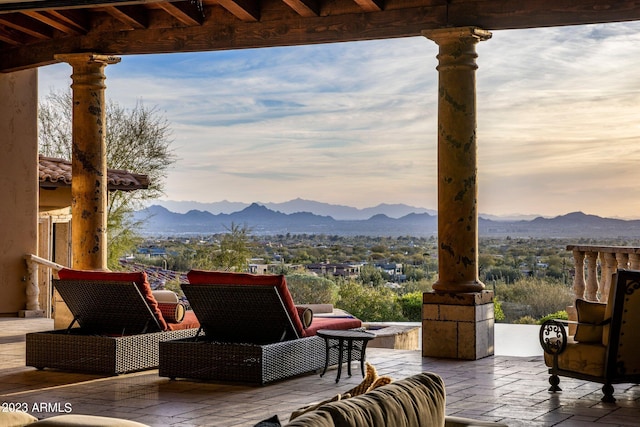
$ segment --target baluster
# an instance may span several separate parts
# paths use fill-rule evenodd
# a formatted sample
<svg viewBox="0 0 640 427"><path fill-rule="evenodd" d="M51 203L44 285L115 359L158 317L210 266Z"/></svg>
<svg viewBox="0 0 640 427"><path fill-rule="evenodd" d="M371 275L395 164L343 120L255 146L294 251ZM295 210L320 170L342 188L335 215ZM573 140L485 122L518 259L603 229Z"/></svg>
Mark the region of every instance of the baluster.
<svg viewBox="0 0 640 427"><path fill-rule="evenodd" d="M616 257L618 262L618 268L622 269L626 269L628 268L629 260L629 255L626 253L616 253Z"/></svg>
<svg viewBox="0 0 640 427"><path fill-rule="evenodd" d="M26 296L26 310L40 310L39 299L38 271L38 266L36 263L29 260L26 260L28 275L27 285L25 290Z"/></svg>
<svg viewBox="0 0 640 427"><path fill-rule="evenodd" d="M629 268L635 270L640 270L640 254L636 253L632 253L630 254L629 255Z"/></svg>
<svg viewBox="0 0 640 427"><path fill-rule="evenodd" d="M599 287L597 273L597 264L598 252L593 252L589 251L591 252L586 252L587 268L587 273L585 295L585 299L589 301L597 301L597 292Z"/></svg>
<svg viewBox="0 0 640 427"><path fill-rule="evenodd" d="M584 262L585 252L583 251L574 250L573 253L575 269L573 288L576 299L582 299L584 296L585 287L584 266Z"/></svg>
<svg viewBox="0 0 640 427"><path fill-rule="evenodd" d="M610 252L604 252L600 254L601 257L602 273L600 295L600 302L607 302L610 288L612 280L612 275L616 272L617 266L617 262L615 253Z"/></svg>

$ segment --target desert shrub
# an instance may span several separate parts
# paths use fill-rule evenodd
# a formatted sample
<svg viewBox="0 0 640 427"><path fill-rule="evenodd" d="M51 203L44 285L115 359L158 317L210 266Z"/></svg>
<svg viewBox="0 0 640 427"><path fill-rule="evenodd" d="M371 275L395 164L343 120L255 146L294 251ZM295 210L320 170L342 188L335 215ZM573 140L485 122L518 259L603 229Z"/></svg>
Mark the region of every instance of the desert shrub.
<svg viewBox="0 0 640 427"><path fill-rule="evenodd" d="M490 283L488 282L495 283L495 282L502 283L514 283L522 278L522 273L517 269L512 267L504 266L495 266L485 270L482 278L485 282Z"/></svg>
<svg viewBox="0 0 640 427"><path fill-rule="evenodd" d="M523 316L512 323L519 324L534 324L534 325L538 323L537 320L530 316Z"/></svg>
<svg viewBox="0 0 640 427"><path fill-rule="evenodd" d="M550 314L547 315L538 320L538 324L541 324L550 319L555 319L568 320L568 314L565 310L561 310L554 313Z"/></svg>
<svg viewBox="0 0 640 427"><path fill-rule="evenodd" d="M416 292L408 293L403 295L399 297L399 301L403 315L408 321L415 322L420 322L422 318L423 292L417 291Z"/></svg>
<svg viewBox="0 0 640 427"><path fill-rule="evenodd" d="M396 294L386 287L374 287L362 284L356 281L346 281L341 283L339 290L339 300L336 305L337 307L347 311L362 320L367 322L386 321L406 321L403 315L401 305Z"/></svg>
<svg viewBox="0 0 640 427"><path fill-rule="evenodd" d="M432 284L433 280L425 278L420 280L408 280L402 284L402 288L396 291L400 294L406 294L416 292L424 293L425 292L432 292Z"/></svg>
<svg viewBox="0 0 640 427"><path fill-rule="evenodd" d="M505 322L513 322L517 319L524 316L529 316L538 319L548 314L563 310L568 306L572 304L575 298L574 294L570 287L558 281L546 279L534 278L523 278L512 284L496 284L496 298L501 301L505 317Z"/></svg>
<svg viewBox="0 0 640 427"><path fill-rule="evenodd" d="M291 274L286 276L287 284L293 300L297 304L307 304L322 303L335 305L338 299L338 285L330 279L307 274Z"/></svg>
<svg viewBox="0 0 640 427"><path fill-rule="evenodd" d="M505 319L505 315L502 308L502 303L494 297L493 299L494 307L494 315L495 321L500 322L504 321Z"/></svg>

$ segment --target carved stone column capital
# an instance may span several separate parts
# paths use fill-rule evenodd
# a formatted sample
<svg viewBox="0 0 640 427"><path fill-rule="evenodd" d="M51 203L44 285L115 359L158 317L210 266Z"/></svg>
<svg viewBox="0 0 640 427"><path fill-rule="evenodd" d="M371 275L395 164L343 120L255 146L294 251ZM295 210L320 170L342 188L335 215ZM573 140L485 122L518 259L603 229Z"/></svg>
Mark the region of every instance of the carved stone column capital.
<svg viewBox="0 0 640 427"><path fill-rule="evenodd" d="M119 63L121 58L114 56L91 53L74 53L70 54L62 54L54 55L54 59L68 63L73 67L72 82L72 89L80 88L84 86L89 89L106 89L104 82L106 78L104 74L104 69L107 65Z"/></svg>
<svg viewBox="0 0 640 427"><path fill-rule="evenodd" d="M436 69L440 71L447 69L453 70L458 69L469 69L473 70L477 69L475 45L480 41L488 40L492 37L492 33L488 31L475 27L461 27L459 28L446 28L442 29L426 30L422 32L422 35L437 43L440 48L438 56L439 64Z"/></svg>

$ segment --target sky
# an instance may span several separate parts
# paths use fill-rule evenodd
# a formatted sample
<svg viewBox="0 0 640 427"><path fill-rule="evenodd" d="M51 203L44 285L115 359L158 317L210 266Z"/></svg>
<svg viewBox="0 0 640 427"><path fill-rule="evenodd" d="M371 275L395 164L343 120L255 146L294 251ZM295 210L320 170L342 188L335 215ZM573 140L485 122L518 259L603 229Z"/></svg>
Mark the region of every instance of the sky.
<svg viewBox="0 0 640 427"><path fill-rule="evenodd" d="M119 64L106 66L107 98L129 109L139 102L156 109L169 121L176 162L168 171L163 200L255 202L283 202L297 198L363 208L385 203L400 203L432 209L437 209L437 44L423 37L293 47L182 54L123 56ZM477 122L479 212L494 215L536 214L550 217L576 211L608 217L640 218L640 22L523 30L494 31L491 39L477 44ZM66 63L39 68L41 99L52 91L69 88L71 67Z"/></svg>

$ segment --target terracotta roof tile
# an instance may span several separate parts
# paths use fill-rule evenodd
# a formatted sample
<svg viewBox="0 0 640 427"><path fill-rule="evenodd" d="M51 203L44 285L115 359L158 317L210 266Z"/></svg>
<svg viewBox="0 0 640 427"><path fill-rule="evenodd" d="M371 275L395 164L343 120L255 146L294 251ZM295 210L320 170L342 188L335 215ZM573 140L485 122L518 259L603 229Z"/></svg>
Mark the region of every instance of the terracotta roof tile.
<svg viewBox="0 0 640 427"><path fill-rule="evenodd" d="M71 162L63 159L47 157L39 155L39 179L40 187L47 188L66 186L70 186L72 181ZM149 179L147 175L137 174L122 170L108 169L108 191L116 190L131 191L139 189L146 189L149 185Z"/></svg>

